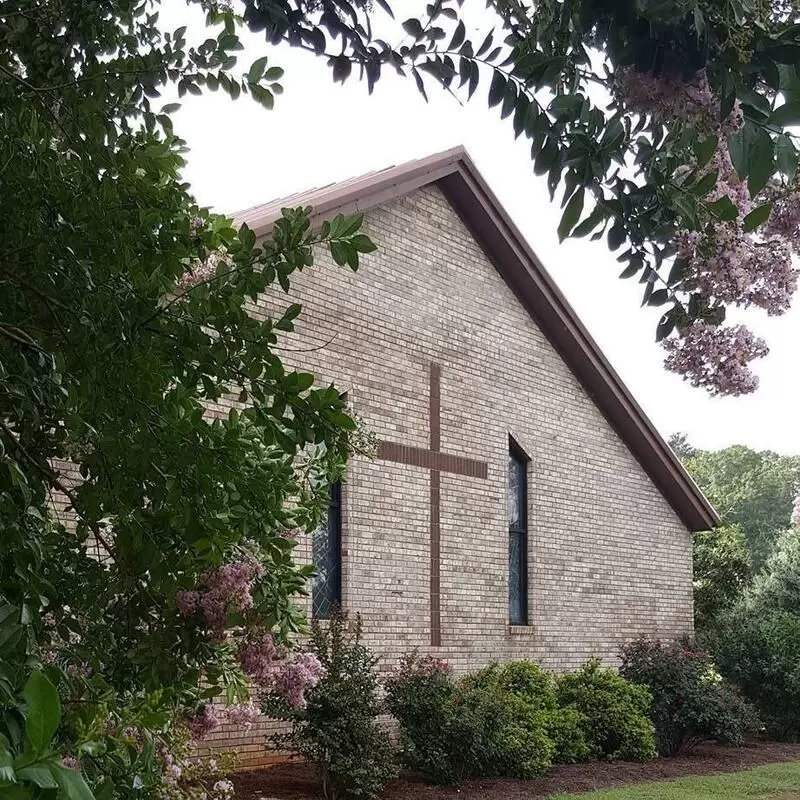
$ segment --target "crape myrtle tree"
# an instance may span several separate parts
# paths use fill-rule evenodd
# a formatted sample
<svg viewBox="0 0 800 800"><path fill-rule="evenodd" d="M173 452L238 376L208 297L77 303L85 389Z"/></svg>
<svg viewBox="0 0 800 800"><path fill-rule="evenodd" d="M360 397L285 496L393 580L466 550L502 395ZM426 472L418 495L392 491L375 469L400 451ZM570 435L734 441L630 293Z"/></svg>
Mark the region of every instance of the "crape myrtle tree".
<svg viewBox="0 0 800 800"><path fill-rule="evenodd" d="M485 83L489 102L531 146L533 167L564 205L559 235L605 237L625 265L623 275L641 279L646 304L665 307L656 335L665 343L667 367L714 393L742 393L757 385L748 365L767 348L744 328L723 321L730 305L785 312L797 282L789 259L797 238L795 121L800 114L799 35L792 3L729 2L492 2L496 28L468 41L460 1L433 2L416 18L395 2L397 34L392 42L372 36L374 20L393 11L385 0L247 0L232 6L203 3L208 27L195 39L159 27L156 0L10 0L0 3L0 163L4 205L0 267L0 794L22 799L55 790L69 797L184 796L227 798L232 788L213 765L184 760L187 738L201 738L225 718L246 726L254 711L248 679L297 703L320 676L318 664L293 656L287 645L304 623L292 601L310 573L291 558L297 532L314 528L324 510L327 483L341 475L348 453L364 444L335 387L314 387L312 375L284 370L278 342L301 310L294 304L267 321L248 315L248 304L271 285L288 290L294 271L312 267L315 248L327 247L336 263L353 268L374 248L354 216L311 229L307 209L288 209L266 241L197 205L180 176L186 149L171 125L175 107L160 97L216 91L248 96L270 110L282 91L275 45L285 42L327 58L335 81L362 75L371 92L386 67L409 76L424 94L440 86L469 99ZM264 53L241 64L241 26L264 33ZM241 400L241 410L216 419L207 411L225 396ZM69 519L52 511L66 497Z"/></svg>
<svg viewBox="0 0 800 800"><path fill-rule="evenodd" d="M515 135L530 139L534 172L544 177L564 208L558 235L605 239L623 265L622 278L637 278L643 286L643 304L664 308L655 334L666 350L665 367L714 394L743 394L758 387L749 363L767 353L767 345L742 325L724 322L730 307L758 308L776 316L787 311L798 280L790 258L798 245L797 145L791 126L800 121L800 30L795 2L785 0L489 0L500 24L480 40L467 39L461 0L441 0L428 4L422 16L405 18L406 6L392 4L406 36L399 45L372 37L370 19L379 7L387 14L393 9L382 0L366 4L319 0L245 0L245 21L272 43L286 41L327 57L335 79L346 80L356 69L372 89L386 67L411 76L423 94L437 83L458 96L472 97L482 79L488 84L488 104L508 119Z"/></svg>
<svg viewBox="0 0 800 800"><path fill-rule="evenodd" d="M69 797L102 796L227 796L232 789L213 763L203 775L184 757L186 737L200 738L225 719L246 725L254 714L247 677L297 702L318 677L317 665L290 655L285 646L303 620L293 601L310 573L291 559L297 533L315 527L326 504L325 484L341 475L349 450L359 446L357 432L335 387L313 387L313 375L285 370L275 346L301 310L293 304L269 320L252 317L246 306L272 284L288 289L294 271L311 267L315 246L328 247L338 263L356 267L360 254L374 249L356 217L337 218L311 231L307 209L287 210L263 244L247 229L198 207L180 176L184 148L158 95L174 83L180 92L220 86L234 96L244 91L263 102L280 91L280 70L263 57L242 71L237 64L236 18L230 11L208 11L208 39L188 43L181 31L161 32L151 2L18 1L0 4L0 165L6 206L0 267L0 796L27 798L57 787ZM242 409L216 419L205 410L227 396L240 400ZM52 512L57 498L67 498L68 515ZM60 466L67 464L78 474L68 482ZM222 694L227 712L209 702Z"/></svg>

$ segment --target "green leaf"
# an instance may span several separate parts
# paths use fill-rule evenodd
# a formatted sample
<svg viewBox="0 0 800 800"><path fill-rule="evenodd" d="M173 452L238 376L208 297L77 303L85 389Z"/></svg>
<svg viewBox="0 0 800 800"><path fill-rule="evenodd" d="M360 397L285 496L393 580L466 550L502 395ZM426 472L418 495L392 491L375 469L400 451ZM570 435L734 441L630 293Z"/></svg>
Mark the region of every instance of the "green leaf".
<svg viewBox="0 0 800 800"><path fill-rule="evenodd" d="M691 187L690 192L697 197L703 197L715 187L718 177L717 171L713 171L701 177L693 187Z"/></svg>
<svg viewBox="0 0 800 800"><path fill-rule="evenodd" d="M343 241L337 240L330 241L330 252L336 264L343 267L348 261L347 249Z"/></svg>
<svg viewBox="0 0 800 800"><path fill-rule="evenodd" d="M768 132L763 129L759 129L754 140L751 145L749 155L748 186L752 197L765 187L770 177L775 173L774 152L774 143Z"/></svg>
<svg viewBox="0 0 800 800"><path fill-rule="evenodd" d="M778 169L782 173L790 180L794 178L797 172L798 164L798 152L790 136L786 134L782 134L776 138L776 161Z"/></svg>
<svg viewBox="0 0 800 800"><path fill-rule="evenodd" d="M672 309L663 315L657 326L656 335L656 341L659 342L668 336L675 328L675 309Z"/></svg>
<svg viewBox="0 0 800 800"><path fill-rule="evenodd" d="M458 24L450 43L447 49L450 51L455 51L462 45L465 39L466 29L463 20L459 20Z"/></svg>
<svg viewBox="0 0 800 800"><path fill-rule="evenodd" d="M749 169L749 153L750 143L752 139L752 128L749 123L745 123L742 127L728 138L728 148L732 163L740 180L744 180L747 176Z"/></svg>
<svg viewBox="0 0 800 800"><path fill-rule="evenodd" d="M617 220L608 232L608 246L613 251L617 250L626 240L626 233L622 224Z"/></svg>
<svg viewBox="0 0 800 800"><path fill-rule="evenodd" d="M51 763L51 771L55 780L63 795L69 800L95 800L94 795L84 779L82 773L77 770L67 768L59 763Z"/></svg>
<svg viewBox="0 0 800 800"><path fill-rule="evenodd" d="M267 69L264 75L264 77L266 80L271 82L276 81L283 77L284 73L284 69L280 67L272 67Z"/></svg>
<svg viewBox="0 0 800 800"><path fill-rule="evenodd" d="M410 18L402 23L402 27L405 32L416 40L422 36L423 32L423 27L419 20L415 18Z"/></svg>
<svg viewBox="0 0 800 800"><path fill-rule="evenodd" d="M13 765L13 756L9 748L9 743L5 736L0 733L0 783L13 783L16 781L15 772Z"/></svg>
<svg viewBox="0 0 800 800"><path fill-rule="evenodd" d="M44 789L57 789L58 785L47 764L41 762L37 762L17 770L16 774L19 781L24 781L33 783L37 786Z"/></svg>
<svg viewBox="0 0 800 800"><path fill-rule="evenodd" d="M775 109L770 116L769 120L769 124L780 127L789 125L793 125L800 122L800 99L787 103Z"/></svg>
<svg viewBox="0 0 800 800"><path fill-rule="evenodd" d="M503 99L505 95L506 85L507 82L505 76L500 71L495 71L490 86L488 100L488 104L490 108L499 104Z"/></svg>
<svg viewBox="0 0 800 800"><path fill-rule="evenodd" d="M295 390L299 392L309 389L314 384L314 377L313 373L299 372L294 374Z"/></svg>
<svg viewBox="0 0 800 800"><path fill-rule="evenodd" d="M737 95L745 107L751 109L757 113L749 115L754 116L758 119L762 119L770 115L771 107L769 100L763 95L743 85L739 85L737 89Z"/></svg>
<svg viewBox="0 0 800 800"><path fill-rule="evenodd" d="M559 151L557 140L553 136L548 136L541 150L536 156L534 160L534 172L538 175L543 175L549 171L558 157Z"/></svg>
<svg viewBox="0 0 800 800"><path fill-rule="evenodd" d="M55 687L43 672L37 670L32 673L23 690L23 695L26 702L25 711L26 724L25 731L25 736L32 750L39 755L48 750L51 740L59 724L61 717L61 709L59 696Z"/></svg>
<svg viewBox="0 0 800 800"><path fill-rule="evenodd" d="M770 201L758 207L746 215L743 221L743 228L745 232L751 232L768 219L771 213L774 203Z"/></svg>
<svg viewBox="0 0 800 800"><path fill-rule="evenodd" d="M669 294L667 289L663 288L653 291L650 295L646 303L650 306L659 306L665 304L669 299Z"/></svg>
<svg viewBox="0 0 800 800"><path fill-rule="evenodd" d="M350 243L359 253L370 253L377 250L377 246L366 234L359 234L350 238Z"/></svg>
<svg viewBox="0 0 800 800"><path fill-rule="evenodd" d="M264 74L269 57L265 56L257 59L253 62L247 74L248 82L254 84L259 82Z"/></svg>
<svg viewBox="0 0 800 800"><path fill-rule="evenodd" d="M280 319L273 325L274 329L288 332L294 330L293 322L301 312L302 308L300 304L295 303L289 306Z"/></svg>
<svg viewBox="0 0 800 800"><path fill-rule="evenodd" d="M559 240L562 241L569 236L579 219L582 213L584 204L584 188L580 187L571 197L564 210L558 229Z"/></svg>
<svg viewBox="0 0 800 800"><path fill-rule="evenodd" d="M719 219L725 221L731 221L736 219L738 215L738 209L727 195L726 195L707 206L710 212Z"/></svg>
<svg viewBox="0 0 800 800"><path fill-rule="evenodd" d="M573 238L580 238L589 234L606 218L606 213L604 209L598 205L593 210L572 232Z"/></svg>
<svg viewBox="0 0 800 800"><path fill-rule="evenodd" d="M620 273L619 278L622 279L628 279L634 276L643 268L644 264L643 259L635 257L630 259L629 265Z"/></svg>

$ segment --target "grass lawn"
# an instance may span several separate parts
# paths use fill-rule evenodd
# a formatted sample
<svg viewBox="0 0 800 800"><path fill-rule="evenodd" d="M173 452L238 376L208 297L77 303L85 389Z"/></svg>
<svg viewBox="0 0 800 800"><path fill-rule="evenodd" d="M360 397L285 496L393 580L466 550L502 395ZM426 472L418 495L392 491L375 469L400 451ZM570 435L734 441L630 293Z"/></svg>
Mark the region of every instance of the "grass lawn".
<svg viewBox="0 0 800 800"><path fill-rule="evenodd" d="M618 789L593 791L588 793L551 796L553 800L630 800L748 800L752 798L759 800L800 800L800 761L767 765L741 772L680 779L662 782L639 784Z"/></svg>

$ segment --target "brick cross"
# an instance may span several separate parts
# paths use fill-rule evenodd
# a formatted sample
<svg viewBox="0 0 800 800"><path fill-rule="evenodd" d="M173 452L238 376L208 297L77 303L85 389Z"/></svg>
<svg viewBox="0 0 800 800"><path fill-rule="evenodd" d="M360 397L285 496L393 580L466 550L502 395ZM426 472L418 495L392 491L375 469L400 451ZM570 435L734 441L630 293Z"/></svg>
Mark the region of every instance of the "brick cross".
<svg viewBox="0 0 800 800"><path fill-rule="evenodd" d="M429 412L429 449L413 447L389 441L379 441L377 457L387 461L421 467L429 470L430 532L430 618L431 646L441 646L440 576L440 546L441 540L440 517L440 476L442 472L483 479L487 479L487 463L464 457L441 452L441 422L440 417L441 395L441 366L433 362L430 367Z"/></svg>

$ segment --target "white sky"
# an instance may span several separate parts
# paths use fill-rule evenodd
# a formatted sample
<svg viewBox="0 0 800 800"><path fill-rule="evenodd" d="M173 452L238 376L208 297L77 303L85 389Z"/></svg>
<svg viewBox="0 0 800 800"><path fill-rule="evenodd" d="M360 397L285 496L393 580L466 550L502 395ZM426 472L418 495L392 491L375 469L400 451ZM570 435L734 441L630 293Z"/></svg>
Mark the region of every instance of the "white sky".
<svg viewBox="0 0 800 800"><path fill-rule="evenodd" d="M244 72L256 57L267 54L271 65L285 68L284 91L270 113L246 97L233 102L223 93L184 98L174 126L190 147L185 175L200 203L228 213L292 193L431 154L462 143L641 405L664 435L685 431L694 445L711 449L737 443L788 453L800 453L800 423L798 419L800 348L800 297L787 315L771 319L759 312L748 312L740 317L770 344L771 355L755 364L762 384L755 394L745 398L711 398L662 369L663 350L653 342L659 310L641 308L639 283L617 279L621 268L604 243L569 240L560 246L555 232L561 211L550 203L544 180L533 175L529 150L524 139L514 142L510 119L500 121L498 111L486 107L487 82L463 108L453 98L431 86L427 105L410 81L385 73L370 98L364 84L352 79L344 86L333 84L327 64L308 53L284 48L268 48L258 36L249 36L241 60ZM165 28L174 28L194 18L182 3L172 1L161 15ZM203 41L202 27L191 24L189 40ZM467 33L477 37L486 31L484 27Z"/></svg>

